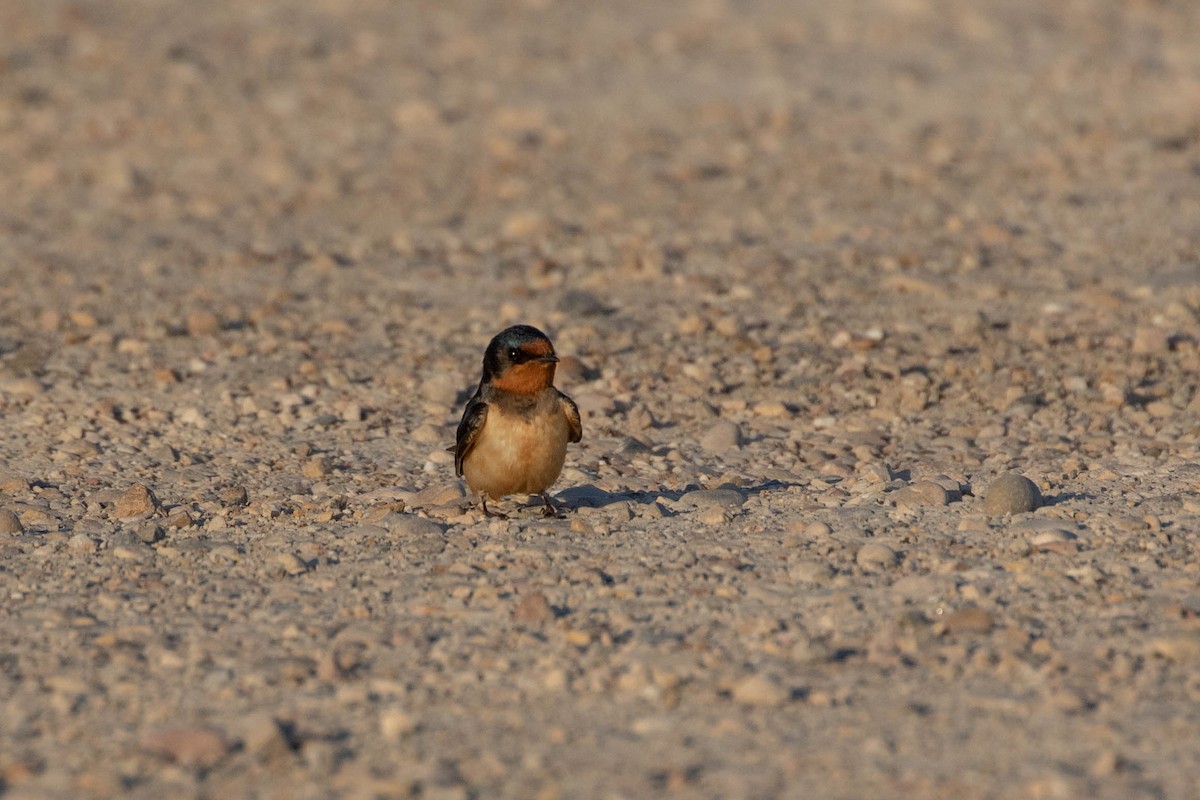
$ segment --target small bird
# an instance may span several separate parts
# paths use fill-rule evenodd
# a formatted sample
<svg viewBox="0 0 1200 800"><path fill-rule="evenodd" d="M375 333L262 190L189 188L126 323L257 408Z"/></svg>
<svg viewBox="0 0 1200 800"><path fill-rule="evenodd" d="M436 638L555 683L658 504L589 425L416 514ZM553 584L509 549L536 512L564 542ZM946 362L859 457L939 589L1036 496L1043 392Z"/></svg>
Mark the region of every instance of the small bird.
<svg viewBox="0 0 1200 800"><path fill-rule="evenodd" d="M552 385L558 360L549 337L530 325L515 325L500 332L490 342L484 354L482 377L477 390L467 404L457 430L456 445L448 450L454 453L456 476L464 477L469 488L480 495L484 515L503 516L489 510L486 501L512 494L540 494L546 517L558 514L545 491L560 477L568 444L581 441L582 423L576 403Z"/></svg>

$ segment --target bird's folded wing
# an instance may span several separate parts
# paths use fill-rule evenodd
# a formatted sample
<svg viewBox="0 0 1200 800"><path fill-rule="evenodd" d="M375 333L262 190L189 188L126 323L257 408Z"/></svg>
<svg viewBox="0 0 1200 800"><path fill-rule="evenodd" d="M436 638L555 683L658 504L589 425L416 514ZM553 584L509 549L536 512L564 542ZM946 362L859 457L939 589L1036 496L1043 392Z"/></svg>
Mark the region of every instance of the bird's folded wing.
<svg viewBox="0 0 1200 800"><path fill-rule="evenodd" d="M455 467L456 475L461 477L463 473L463 462L465 458L475 444L486 420L488 411L488 404L477 395L468 402L457 430L456 443L453 449L455 456Z"/></svg>
<svg viewBox="0 0 1200 800"><path fill-rule="evenodd" d="M559 394L568 423L570 430L569 442L576 443L582 440L582 426L580 414L578 407L572 399L560 391Z"/></svg>

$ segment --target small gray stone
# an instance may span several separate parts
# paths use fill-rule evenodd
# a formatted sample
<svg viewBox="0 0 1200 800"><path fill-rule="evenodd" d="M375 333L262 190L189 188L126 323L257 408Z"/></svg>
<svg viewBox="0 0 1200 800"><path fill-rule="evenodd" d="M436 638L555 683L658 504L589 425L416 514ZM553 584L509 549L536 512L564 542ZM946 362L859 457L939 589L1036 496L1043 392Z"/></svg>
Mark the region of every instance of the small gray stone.
<svg viewBox="0 0 1200 800"><path fill-rule="evenodd" d="M134 534L142 543L151 544L160 540L163 538L163 527L153 520L149 520L137 527Z"/></svg>
<svg viewBox="0 0 1200 800"><path fill-rule="evenodd" d="M1013 514L1030 512L1041 506L1042 498L1039 489L1031 480L1015 472L1009 472L1001 476L991 483L985 492L984 511L991 515Z"/></svg>
<svg viewBox="0 0 1200 800"><path fill-rule="evenodd" d="M444 505L463 498L467 495L462 485L458 480L447 483L433 485L416 493L412 499L412 505L425 508Z"/></svg>
<svg viewBox="0 0 1200 800"><path fill-rule="evenodd" d="M696 490L685 493L679 500L682 504L699 508L718 508L733 509L740 508L744 503L745 499L741 493L734 489L712 489L710 490Z"/></svg>
<svg viewBox="0 0 1200 800"><path fill-rule="evenodd" d="M380 525L372 524L360 524L354 530L354 534L365 539L369 542L387 540L390 536L390 532L385 528Z"/></svg>
<svg viewBox="0 0 1200 800"><path fill-rule="evenodd" d="M441 537L444 531L444 527L432 520L409 513L398 513L394 512L386 515L376 523L399 537L408 538Z"/></svg>
<svg viewBox="0 0 1200 800"><path fill-rule="evenodd" d="M1169 352L1170 347L1170 339L1167 331L1151 326L1143 326L1137 328L1134 333L1131 344L1132 353L1141 354L1157 354Z"/></svg>
<svg viewBox="0 0 1200 800"><path fill-rule="evenodd" d="M189 313L186 318L186 328L189 335L194 336L207 336L214 335L220 332L222 326L219 318L211 311L204 309L199 309Z"/></svg>
<svg viewBox="0 0 1200 800"><path fill-rule="evenodd" d="M821 521L814 521L803 527L803 532L806 537L811 540L819 540L832 535L832 528L827 522Z"/></svg>
<svg viewBox="0 0 1200 800"><path fill-rule="evenodd" d="M950 500L949 493L940 485L931 481L923 480L918 481L895 492L892 496L897 506L903 508L908 507L931 506L946 506Z"/></svg>
<svg viewBox="0 0 1200 800"><path fill-rule="evenodd" d="M113 557L124 561L141 562L151 560L155 555L153 549L140 543L135 546L131 545L119 545L112 547L109 551Z"/></svg>
<svg viewBox="0 0 1200 800"><path fill-rule="evenodd" d="M402 513L405 509L405 504L401 501L395 500L375 503L365 510L359 520L363 525L372 525L377 524L384 518L390 514L395 513Z"/></svg>
<svg viewBox="0 0 1200 800"><path fill-rule="evenodd" d="M85 534L81 533L76 533L69 538L66 546L70 551L78 553L87 553L96 552L97 544L94 540Z"/></svg>
<svg viewBox="0 0 1200 800"><path fill-rule="evenodd" d="M278 722L269 714L260 712L252 715L244 720L242 740L245 750L262 762L273 762L284 758L290 754L291 748L287 737Z"/></svg>
<svg viewBox="0 0 1200 800"><path fill-rule="evenodd" d="M857 464L856 468L862 480L868 483L887 483L896 477L896 473L887 462L873 460Z"/></svg>
<svg viewBox="0 0 1200 800"><path fill-rule="evenodd" d="M1036 547L1051 544L1059 544L1078 540L1079 536L1073 529L1072 523L1066 520L1029 518L1010 524L1009 531L1022 537L1030 544Z"/></svg>
<svg viewBox="0 0 1200 800"><path fill-rule="evenodd" d="M162 509L161 505L150 489L143 484L137 483L131 486L123 493L116 497L113 503L113 516L122 518L152 514Z"/></svg>
<svg viewBox="0 0 1200 800"><path fill-rule="evenodd" d="M1074 533L1064 529L1047 528L1033 533L1029 536L1028 541L1031 546L1038 547L1050 544L1059 544L1074 541L1078 538Z"/></svg>
<svg viewBox="0 0 1200 800"><path fill-rule="evenodd" d="M810 560L801 560L789 565L788 571L789 579L796 583L820 585L826 583L833 576L833 571L830 565L824 561Z"/></svg>
<svg viewBox="0 0 1200 800"><path fill-rule="evenodd" d="M317 480L327 477L330 473L332 468L332 461L326 456L322 456L318 455L311 458L302 465L301 470L301 474L305 477Z"/></svg>
<svg viewBox="0 0 1200 800"><path fill-rule="evenodd" d="M996 624L996 618L989 612L973 605L950 614L942 623L941 628L946 634L975 633L985 633L991 630Z"/></svg>
<svg viewBox="0 0 1200 800"><path fill-rule="evenodd" d="M379 731L385 740L391 742L397 742L409 736L418 729L417 718L412 714L401 708L393 707L381 710L379 717Z"/></svg>
<svg viewBox="0 0 1200 800"><path fill-rule="evenodd" d="M887 545L877 542L871 542L861 546L856 555L856 562L862 567L870 569L886 568L894 565L899 559L897 552Z"/></svg>
<svg viewBox="0 0 1200 800"><path fill-rule="evenodd" d="M72 532L76 534L84 534L92 537L96 539L106 539L111 537L113 533L113 528L112 524L102 519L95 517L84 517L75 522L72 528Z"/></svg>
<svg viewBox="0 0 1200 800"><path fill-rule="evenodd" d="M24 527L15 513L7 509L0 509L0 534L9 534L16 535L24 532Z"/></svg>
<svg viewBox="0 0 1200 800"><path fill-rule="evenodd" d="M525 595L516 605L513 612L514 621L531 624L540 624L553 618L553 611L544 593L540 591L534 591Z"/></svg>
<svg viewBox="0 0 1200 800"><path fill-rule="evenodd" d="M273 554L264 568L268 574L274 576L294 576L306 573L309 568L307 564L295 554L288 552Z"/></svg>
<svg viewBox="0 0 1200 800"><path fill-rule="evenodd" d="M929 481L938 485L946 491L949 503L960 502L962 499L962 495L963 487L957 480L948 476L939 474L929 479Z"/></svg>
<svg viewBox="0 0 1200 800"><path fill-rule="evenodd" d="M219 731L208 728L178 728L151 732L143 736L141 743L143 748L186 767L205 768L213 766L227 755L232 748L232 743Z"/></svg>
<svg viewBox="0 0 1200 800"><path fill-rule="evenodd" d="M736 702L746 705L766 707L773 707L782 705L790 699L791 693L776 681L761 675L750 675L740 680L732 686L731 695Z"/></svg>
<svg viewBox="0 0 1200 800"><path fill-rule="evenodd" d="M408 513L394 513L386 515L379 524L386 529L390 538L398 543L405 559L420 561L437 556L446 549L446 540L443 526L429 519Z"/></svg>
<svg viewBox="0 0 1200 800"><path fill-rule="evenodd" d="M732 420L720 420L711 427L701 438L699 442L702 448L711 453L722 453L740 448L743 441L741 428Z"/></svg>
<svg viewBox="0 0 1200 800"><path fill-rule="evenodd" d="M226 542L213 542L208 554L210 562L219 563L233 563L239 561L241 556L238 550L233 544Z"/></svg>
<svg viewBox="0 0 1200 800"><path fill-rule="evenodd" d="M218 495L219 502L226 507L242 507L248 504L248 493L245 487L239 485L225 488L221 490Z"/></svg>

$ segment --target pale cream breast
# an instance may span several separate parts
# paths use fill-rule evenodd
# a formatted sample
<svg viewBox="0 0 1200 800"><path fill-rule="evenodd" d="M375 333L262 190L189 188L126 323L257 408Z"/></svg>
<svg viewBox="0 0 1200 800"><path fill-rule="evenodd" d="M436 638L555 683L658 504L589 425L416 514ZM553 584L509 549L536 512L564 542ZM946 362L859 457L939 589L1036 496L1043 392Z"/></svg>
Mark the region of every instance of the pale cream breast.
<svg viewBox="0 0 1200 800"><path fill-rule="evenodd" d="M490 406L486 422L475 443L463 462L463 474L469 487L494 499L513 494L538 494L549 488L559 477L564 463L569 434L569 425L560 403L556 402L551 406L540 407L530 415L506 413L498 406Z"/></svg>

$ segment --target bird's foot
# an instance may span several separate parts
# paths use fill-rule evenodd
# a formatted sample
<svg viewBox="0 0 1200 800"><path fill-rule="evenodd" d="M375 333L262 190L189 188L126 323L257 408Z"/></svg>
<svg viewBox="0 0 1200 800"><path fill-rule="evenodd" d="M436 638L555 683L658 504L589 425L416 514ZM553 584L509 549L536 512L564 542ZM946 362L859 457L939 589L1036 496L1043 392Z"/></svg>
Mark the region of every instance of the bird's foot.
<svg viewBox="0 0 1200 800"><path fill-rule="evenodd" d="M543 515L548 518L563 518L564 516L558 508L553 503L548 495L544 493L541 496L544 503L542 511Z"/></svg>
<svg viewBox="0 0 1200 800"><path fill-rule="evenodd" d="M490 510L487 506L486 501L486 496L481 496L481 505L484 516L499 519L508 519L507 515L503 513Z"/></svg>

